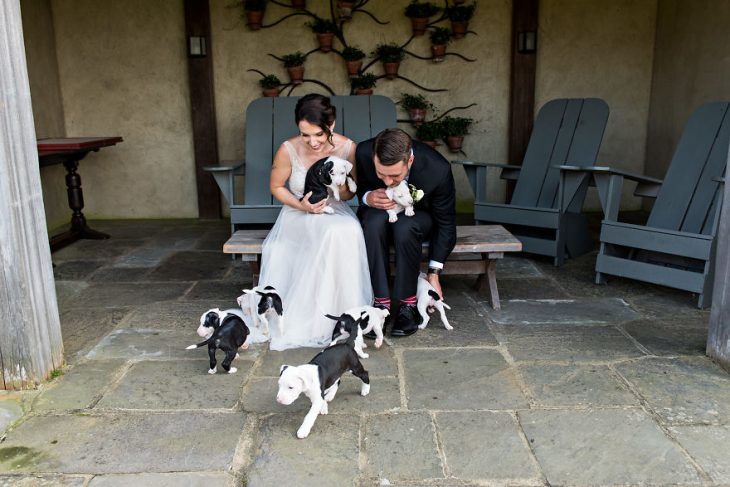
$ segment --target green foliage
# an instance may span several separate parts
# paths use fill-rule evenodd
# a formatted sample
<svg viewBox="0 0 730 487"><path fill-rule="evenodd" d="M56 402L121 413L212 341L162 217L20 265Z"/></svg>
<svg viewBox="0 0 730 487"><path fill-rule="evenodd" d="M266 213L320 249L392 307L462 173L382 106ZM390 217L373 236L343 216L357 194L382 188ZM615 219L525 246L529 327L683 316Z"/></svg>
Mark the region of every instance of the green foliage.
<svg viewBox="0 0 730 487"><path fill-rule="evenodd" d="M267 0L244 0L243 5L245 11L264 11L266 7Z"/></svg>
<svg viewBox="0 0 730 487"><path fill-rule="evenodd" d="M438 13L441 9L437 6L429 2L424 2L422 3L417 0L412 0L410 4L405 8L405 14L407 17L424 18L430 17Z"/></svg>
<svg viewBox="0 0 730 487"><path fill-rule="evenodd" d="M306 56L300 51L295 51L297 52L282 56L282 60L285 68L293 67L302 66L306 60Z"/></svg>
<svg viewBox="0 0 730 487"><path fill-rule="evenodd" d="M444 45L448 44L451 40L452 34L450 29L442 27L436 27L431 30L429 36L432 44L437 45Z"/></svg>
<svg viewBox="0 0 730 487"><path fill-rule="evenodd" d="M383 62L396 62L401 61L405 57L405 53L404 49L395 43L391 43L387 44L381 44L377 45L373 55L379 59Z"/></svg>
<svg viewBox="0 0 730 487"><path fill-rule="evenodd" d="M422 94L415 95L411 95L406 93L402 93L399 101L398 102L405 110L414 109L433 109L433 104L428 101Z"/></svg>
<svg viewBox="0 0 730 487"><path fill-rule="evenodd" d="M353 89L369 89L375 87L377 79L377 76L371 73L367 73L360 76L351 79L351 85Z"/></svg>
<svg viewBox="0 0 730 487"><path fill-rule="evenodd" d="M269 89L276 88L281 85L281 81L276 75L272 74L268 74L258 81L260 85L263 89Z"/></svg>
<svg viewBox="0 0 730 487"><path fill-rule="evenodd" d="M63 375L64 373L62 369L56 369L52 370L50 375L50 379L55 379Z"/></svg>
<svg viewBox="0 0 730 487"><path fill-rule="evenodd" d="M345 61L357 61L363 59L367 55L363 51L356 47L349 46L344 48L342 52L342 56Z"/></svg>
<svg viewBox="0 0 730 487"><path fill-rule="evenodd" d="M430 122L425 122L416 128L416 138L423 141L434 141L445 137L442 123L439 121L432 121Z"/></svg>
<svg viewBox="0 0 730 487"><path fill-rule="evenodd" d="M336 24L333 21L316 16L315 16L313 21L307 23L306 25L311 28L314 33L336 33L338 29Z"/></svg>
<svg viewBox="0 0 730 487"><path fill-rule="evenodd" d="M441 121L441 124L443 128L444 136L462 136L467 134L469 128L474 122L474 120L470 118L445 116Z"/></svg>
<svg viewBox="0 0 730 487"><path fill-rule="evenodd" d="M459 22L469 21L472 17L474 13L476 5L474 3L469 5L458 5L452 6L447 8L447 15L449 20Z"/></svg>

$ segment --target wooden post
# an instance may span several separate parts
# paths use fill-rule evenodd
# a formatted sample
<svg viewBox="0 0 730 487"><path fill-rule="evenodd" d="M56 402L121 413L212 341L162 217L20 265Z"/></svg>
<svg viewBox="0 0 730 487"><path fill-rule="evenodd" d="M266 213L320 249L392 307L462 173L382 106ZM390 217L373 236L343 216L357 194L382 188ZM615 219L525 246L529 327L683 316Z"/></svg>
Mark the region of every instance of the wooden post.
<svg viewBox="0 0 730 487"><path fill-rule="evenodd" d="M706 353L727 370L730 371L730 182L726 181L724 185L724 195L720 222L717 237L717 245L715 269L713 299L711 311ZM730 166L730 152L727 159Z"/></svg>
<svg viewBox="0 0 730 487"><path fill-rule="evenodd" d="M42 196L37 149L24 47L19 0L0 1L0 104L0 206L2 214L0 221L0 361L1 377L0 388L7 389L33 388L63 364L63 347Z"/></svg>

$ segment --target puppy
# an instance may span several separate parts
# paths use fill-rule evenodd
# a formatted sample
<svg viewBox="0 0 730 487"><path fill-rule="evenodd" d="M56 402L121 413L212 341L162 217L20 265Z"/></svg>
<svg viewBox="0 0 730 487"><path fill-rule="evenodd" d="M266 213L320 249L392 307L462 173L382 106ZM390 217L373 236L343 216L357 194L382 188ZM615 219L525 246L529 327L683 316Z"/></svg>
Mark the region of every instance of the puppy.
<svg viewBox="0 0 730 487"><path fill-rule="evenodd" d="M356 192L357 186L354 180L349 175L353 167L352 163L344 159L334 156L320 159L309 168L305 177L304 195L311 191L312 193L309 199L309 203L317 203L331 196L336 200L340 201L340 196L339 187L346 183L351 192ZM323 211L330 214L335 212L331 207L325 206Z"/></svg>
<svg viewBox="0 0 730 487"><path fill-rule="evenodd" d="M417 284L417 308L419 313L423 319L422 323L417 327L420 329L425 329L430 319L430 314L435 308L439 311L442 323L447 330L452 330L453 328L449 323L445 314L444 308L451 309L443 300L428 281L426 274L420 272Z"/></svg>
<svg viewBox="0 0 730 487"><path fill-rule="evenodd" d="M254 327L260 327L264 336L269 337L269 317L275 317L280 335L284 335L284 328L283 305L281 298L275 288L271 286L262 287L258 286L251 289L244 289L242 295L237 298L237 302L241 308L244 314L251 316L254 323ZM254 295L252 300L249 295ZM256 300L259 295L261 297Z"/></svg>
<svg viewBox="0 0 730 487"><path fill-rule="evenodd" d="M415 214L413 206L414 202L407 181L403 180L396 186L386 188L386 196L397 205L394 208L386 210L389 216L389 222L392 223L396 222L398 218L397 214L404 210L406 216L412 216Z"/></svg>
<svg viewBox="0 0 730 487"><path fill-rule="evenodd" d="M232 375L238 369L230 366L232 361L239 356L236 350L240 347L245 349L249 346L248 342L249 330L240 315L238 310L229 310L221 311L217 307L204 312L200 319L200 324L197 330L197 334L206 340L195 345L190 345L186 349L195 349L207 345L210 362L209 374L217 373L216 349L219 348L225 352L225 358L221 364L224 370Z"/></svg>
<svg viewBox="0 0 730 487"><path fill-rule="evenodd" d="M363 306L348 310L338 317L330 315L325 316L336 321L333 332L331 346L348 337L355 331L357 335L355 339L354 346L355 350L359 357L364 358L369 358L368 354L364 353L362 349L367 347L363 339L363 335L372 331L376 334L375 347L378 348L382 345L383 339L383 330L385 321L389 315L388 310L370 306ZM355 329L355 323L360 317L360 326Z"/></svg>
<svg viewBox="0 0 730 487"><path fill-rule="evenodd" d="M316 419L319 414L328 414L328 403L334 398L341 380L341 376L349 370L362 381L361 395L365 396L369 393L370 387L369 375L360 362L353 346L356 334L352 333L345 342L338 343L325 349L314 357L308 364L297 366L281 365L278 383L277 403L288 405L292 403L303 393L311 400L311 407L304 420L297 432L297 437L302 439L308 436Z"/></svg>

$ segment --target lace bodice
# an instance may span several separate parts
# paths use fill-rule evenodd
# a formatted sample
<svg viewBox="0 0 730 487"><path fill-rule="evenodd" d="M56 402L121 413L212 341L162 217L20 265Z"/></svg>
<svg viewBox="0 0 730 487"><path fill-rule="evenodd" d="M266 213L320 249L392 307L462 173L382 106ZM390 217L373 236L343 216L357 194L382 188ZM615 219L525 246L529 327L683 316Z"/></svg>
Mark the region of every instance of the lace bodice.
<svg viewBox="0 0 730 487"><path fill-rule="evenodd" d="M288 141L285 141L284 144L290 156L292 171L288 183L290 191L299 199L303 196L304 187L306 174L308 169L303 166L296 149L294 145ZM351 149L353 141L348 139L341 147L335 149L331 155L346 159Z"/></svg>

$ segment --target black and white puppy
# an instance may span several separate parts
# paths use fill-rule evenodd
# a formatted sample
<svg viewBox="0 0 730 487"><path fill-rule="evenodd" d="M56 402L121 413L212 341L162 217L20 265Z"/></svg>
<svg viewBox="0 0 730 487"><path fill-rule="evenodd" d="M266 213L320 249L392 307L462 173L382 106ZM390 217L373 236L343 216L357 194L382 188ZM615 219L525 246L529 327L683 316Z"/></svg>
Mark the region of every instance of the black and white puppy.
<svg viewBox="0 0 730 487"><path fill-rule="evenodd" d="M395 203L395 206L391 209L386 210L389 216L389 222L394 224L398 219L398 213L405 210L405 216L414 216L415 212L413 207L414 203L408 184L404 179L397 186L386 188L386 196Z"/></svg>
<svg viewBox="0 0 730 487"><path fill-rule="evenodd" d="M307 364L297 366L281 365L278 383L277 403L288 405L292 403L303 393L311 400L311 407L297 432L297 437L301 439L308 436L319 414L328 414L328 402L332 401L335 396L343 374L349 370L363 382L360 395L365 396L369 393L370 387L369 375L360 362L353 347L356 334L351 334L347 341L328 347L318 354Z"/></svg>
<svg viewBox="0 0 730 487"><path fill-rule="evenodd" d="M280 335L284 335L284 327L283 304L282 299L274 287L270 286L262 287L258 286L251 289L244 289L242 295L237 298L237 302L241 308L242 312L251 317L255 327L260 327L263 335L269 338L269 318L274 318L277 322L277 324Z"/></svg>
<svg viewBox="0 0 730 487"><path fill-rule="evenodd" d="M237 368L231 366L232 361L238 357L238 348L248 349L249 330L240 315L238 310L229 310L221 311L218 307L207 311L201 316L197 334L206 339L203 342L189 346L185 349L195 349L207 345L210 362L209 374L215 374L217 370L216 351L219 348L224 351L225 357L221 365L225 371L231 374L236 372Z"/></svg>
<svg viewBox="0 0 730 487"><path fill-rule="evenodd" d="M334 156L330 156L321 159L314 163L307 171L305 178L304 194L313 192L308 201L313 204L326 199L331 195L335 200L340 201L339 187L347 182L349 190L354 193L358 189L355 181L349 175L353 167L352 163L344 159ZM323 211L330 214L335 212L331 207L325 206Z"/></svg>
<svg viewBox="0 0 730 487"><path fill-rule="evenodd" d="M376 334L375 347L378 348L382 345L383 339L383 330L386 320L389 315L389 310L371 306L363 306L348 310L338 317L330 315L325 316L336 321L333 331L331 346L347 337L355 331L357 335L354 344L355 350L359 357L368 359L369 355L363 352L363 348L367 348L362 336L372 331ZM354 326L358 319L360 323L359 327Z"/></svg>
<svg viewBox="0 0 730 487"><path fill-rule="evenodd" d="M448 330L454 329L449 323L446 316L444 308L451 309L428 281L425 273L420 273L417 284L417 310L423 319L422 323L417 327L420 329L425 329L430 319L430 314L434 309L438 310L444 327Z"/></svg>

